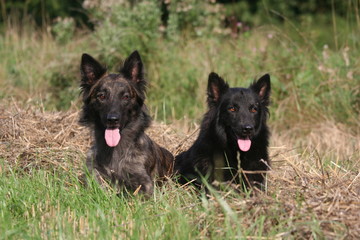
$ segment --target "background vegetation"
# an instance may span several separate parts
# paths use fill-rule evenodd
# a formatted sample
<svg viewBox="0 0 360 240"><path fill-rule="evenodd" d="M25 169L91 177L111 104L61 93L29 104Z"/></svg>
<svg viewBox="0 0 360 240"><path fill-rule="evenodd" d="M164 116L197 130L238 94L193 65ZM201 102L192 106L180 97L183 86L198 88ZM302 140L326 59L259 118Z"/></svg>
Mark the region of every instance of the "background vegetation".
<svg viewBox="0 0 360 240"><path fill-rule="evenodd" d="M359 196L360 124L360 29L359 0L303 1L258 0L254 1L240 0L198 1L194 0L80 1L33 0L17 1L1 1L0 48L0 112L1 134L0 195L5 196L0 202L0 231L4 239L19 238L108 238L112 237L165 239L220 238L355 238L360 236L360 226L350 218L360 216ZM95 184L85 189L77 180L86 151L90 143L89 135L76 125L79 102L79 66L81 53L87 52L97 58L112 71L116 71L127 56L137 48L144 60L149 82L147 104L155 120L169 124L151 135L175 153L191 143L196 133L190 134L197 126L205 109L205 92L208 73L215 71L226 79L231 86L246 86L264 73L271 73L272 99L270 125L273 133L271 152L274 170L270 178L269 190L258 197L251 197L246 193L238 195L214 192L210 198L199 197L170 183L165 192L158 190L153 199L145 201L137 197L116 196L113 192L100 190Z"/></svg>
<svg viewBox="0 0 360 240"><path fill-rule="evenodd" d="M285 120L286 108L293 113L302 111L307 117L332 116L336 120L356 124L359 105L359 79L358 72L359 26L358 1L314 1L278 1L274 0L258 1L178 1L108 1L104 3L88 0L83 2L72 1L59 3L55 1L17 1L4 3L2 28L0 56L1 66L0 72L2 89L0 96L27 99L41 100L47 109L66 109L78 99L79 57L83 51L93 55L112 70L116 70L127 55L135 49L139 50L144 59L150 84L148 104L158 119L179 119L186 115L191 119L198 118L204 109L204 89L209 71L216 71L234 86L246 86L257 76L269 71L273 80L273 109L279 109L277 104L282 104L285 109L272 114L275 118ZM289 118L290 123L298 119ZM297 118L301 114L292 114Z"/></svg>

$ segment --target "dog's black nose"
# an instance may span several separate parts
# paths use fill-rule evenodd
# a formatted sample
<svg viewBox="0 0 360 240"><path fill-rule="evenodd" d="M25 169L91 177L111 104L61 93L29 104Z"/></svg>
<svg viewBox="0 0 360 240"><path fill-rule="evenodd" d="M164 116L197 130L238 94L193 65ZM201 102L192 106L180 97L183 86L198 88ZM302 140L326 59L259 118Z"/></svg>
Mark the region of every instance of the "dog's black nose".
<svg viewBox="0 0 360 240"><path fill-rule="evenodd" d="M252 130L253 132L253 127L249 125L246 125L242 127L242 132L244 135L248 135L251 134Z"/></svg>
<svg viewBox="0 0 360 240"><path fill-rule="evenodd" d="M119 116L116 114L108 114L107 117L107 122L110 124L118 124L119 122Z"/></svg>

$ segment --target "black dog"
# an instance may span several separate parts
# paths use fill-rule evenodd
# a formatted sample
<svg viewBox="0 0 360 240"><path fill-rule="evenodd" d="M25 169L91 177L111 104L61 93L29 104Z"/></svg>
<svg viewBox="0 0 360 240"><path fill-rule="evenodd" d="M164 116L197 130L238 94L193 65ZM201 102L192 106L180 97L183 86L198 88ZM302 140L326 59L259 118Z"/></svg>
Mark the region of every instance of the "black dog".
<svg viewBox="0 0 360 240"><path fill-rule="evenodd" d="M87 168L96 175L96 179L101 183L105 180L121 187L125 187L131 191L139 190L149 195L153 192L154 178L161 179L172 174L173 157L170 152L159 146L143 132L150 124L151 120L144 105L146 81L144 77L143 66L139 53L135 50L125 61L119 73L111 74L93 58L86 54L82 54L81 69L81 86L83 97L83 108L80 123L89 126L94 130L95 142L87 158Z"/></svg>
<svg viewBox="0 0 360 240"><path fill-rule="evenodd" d="M211 73L208 80L207 99L209 110L204 116L199 135L197 139L190 149L178 155L175 160L175 170L180 176L179 182L183 184L189 181L193 181L196 185L200 186L202 176L210 183L215 180L236 183L243 183L246 187L253 186L259 188L263 188L265 174L269 167L268 146L269 132L266 122L268 114L268 109L270 93L270 76L266 74L248 88L229 88L228 84L220 77L215 73ZM242 170L242 174L239 176L239 166Z"/></svg>

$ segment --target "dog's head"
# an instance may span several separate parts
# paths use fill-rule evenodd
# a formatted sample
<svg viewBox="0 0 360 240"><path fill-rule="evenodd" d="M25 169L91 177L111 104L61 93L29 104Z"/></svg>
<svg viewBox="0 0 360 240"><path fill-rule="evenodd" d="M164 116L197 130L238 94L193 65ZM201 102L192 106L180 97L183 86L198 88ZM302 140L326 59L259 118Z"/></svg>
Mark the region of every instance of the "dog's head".
<svg viewBox="0 0 360 240"><path fill-rule="evenodd" d="M82 54L80 70L81 70L81 86L84 104L83 109L83 114L80 120L83 123L93 123L99 128L103 128L105 132L105 138L108 145L112 147L117 145L120 139L120 133L132 119L139 115L144 104L145 96L146 81L144 78L143 64L140 56L138 52L134 51L125 61L118 73L108 73L105 67L104 67L88 54Z"/></svg>
<svg viewBox="0 0 360 240"><path fill-rule="evenodd" d="M215 109L217 122L216 126L217 136L222 137L221 141L225 143L228 137L236 141L238 146L241 151L248 151L251 146L251 140L255 138L261 129L267 118L270 93L270 76L266 74L252 84L251 84L249 88L230 88L226 82L214 72L209 75L208 86L208 104L210 109Z"/></svg>

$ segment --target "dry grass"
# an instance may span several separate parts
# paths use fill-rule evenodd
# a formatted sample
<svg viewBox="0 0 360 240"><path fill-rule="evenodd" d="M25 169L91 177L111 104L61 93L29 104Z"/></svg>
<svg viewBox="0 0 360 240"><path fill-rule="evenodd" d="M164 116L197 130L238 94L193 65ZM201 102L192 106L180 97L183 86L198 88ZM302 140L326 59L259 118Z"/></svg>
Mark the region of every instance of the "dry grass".
<svg viewBox="0 0 360 240"><path fill-rule="evenodd" d="M221 199L226 199L230 207L230 212L245 216L242 224L244 228L253 226L259 216L274 216L266 219L263 225L266 233L278 225L286 226L292 231L280 232L275 235L279 238L313 238L317 228L321 229L322 237L329 239L338 238L357 239L360 235L360 135L349 130L340 124L329 121L310 126L299 125L288 131L273 130L271 153L273 165L268 178L268 188L266 193L260 193L250 198L239 198L235 195L225 193L221 195ZM0 158L4 159L7 163L25 168L30 171L35 168L58 169L68 171L75 168L80 174L86 151L91 143L90 134L87 129L78 125L78 110L74 109L67 112L44 112L41 106L20 106L15 102L1 103L0 110ZM155 123L148 132L152 138L176 154L190 145L197 135L197 130L193 129L187 133L180 128L175 128L179 124L167 125ZM220 231L225 218L225 213L220 211L213 221L203 218L208 218L206 214L199 213L195 221L202 224L202 236L207 236L207 230L214 227L206 224L218 225ZM212 201L214 209L223 209L222 202L213 197ZM302 136L296 134L296 128L308 129L302 131ZM321 225L315 226L311 223L315 220Z"/></svg>

